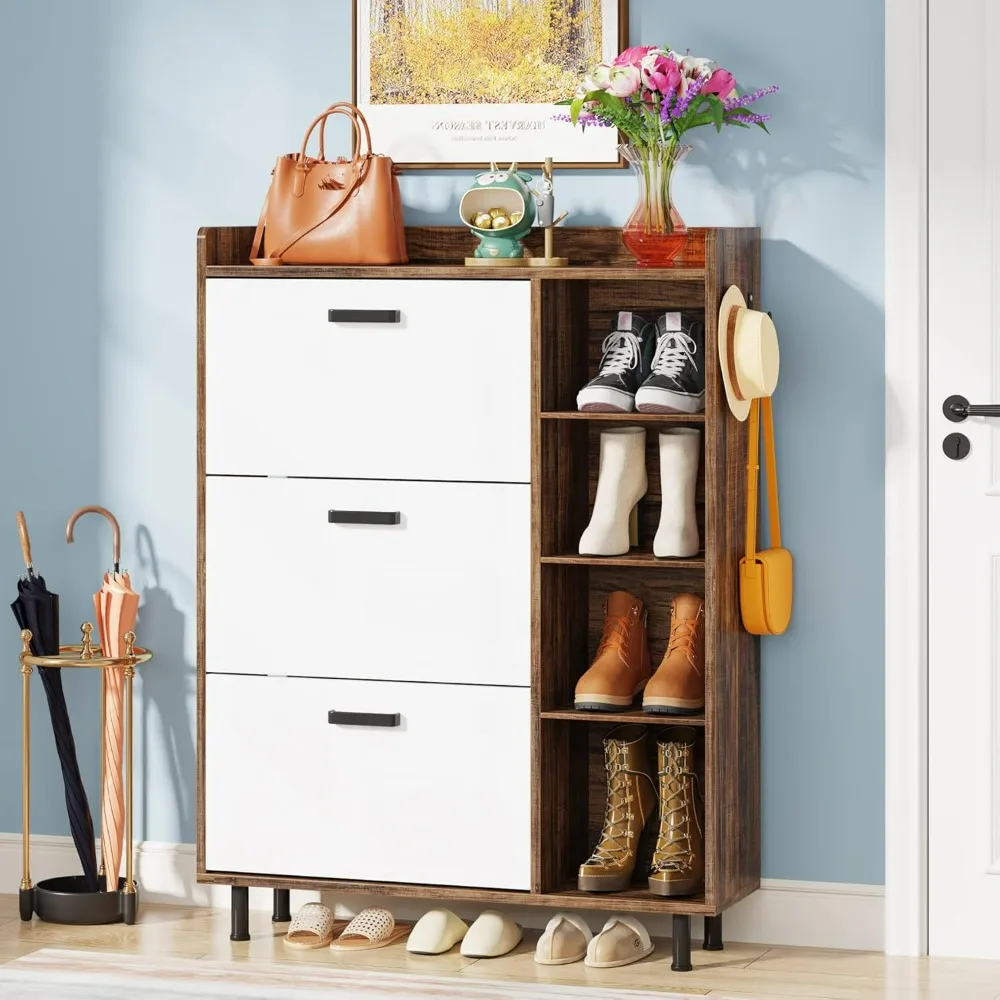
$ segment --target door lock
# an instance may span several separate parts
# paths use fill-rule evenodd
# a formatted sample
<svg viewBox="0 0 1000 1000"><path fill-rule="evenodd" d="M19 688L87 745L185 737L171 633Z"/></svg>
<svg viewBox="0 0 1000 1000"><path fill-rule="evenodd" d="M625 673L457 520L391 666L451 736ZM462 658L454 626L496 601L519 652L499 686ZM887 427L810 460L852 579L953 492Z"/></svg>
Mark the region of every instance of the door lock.
<svg viewBox="0 0 1000 1000"><path fill-rule="evenodd" d="M953 422L962 422L969 416L1000 417L1000 404L973 405L962 395L952 395L945 400L942 407L945 418Z"/></svg>
<svg viewBox="0 0 1000 1000"><path fill-rule="evenodd" d="M966 458L970 450L970 442L968 437L961 433L951 433L946 436L942 443L942 447L945 454L948 458L958 461Z"/></svg>

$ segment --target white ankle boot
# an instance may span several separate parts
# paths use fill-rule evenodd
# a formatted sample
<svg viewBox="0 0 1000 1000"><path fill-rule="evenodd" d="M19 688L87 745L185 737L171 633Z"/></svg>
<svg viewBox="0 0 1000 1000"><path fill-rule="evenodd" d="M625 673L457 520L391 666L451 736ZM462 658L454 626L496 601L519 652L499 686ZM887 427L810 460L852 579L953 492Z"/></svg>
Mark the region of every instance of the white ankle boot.
<svg viewBox="0 0 1000 1000"><path fill-rule="evenodd" d="M662 504L659 525L653 543L654 556L664 558L686 558L698 555L700 544L695 501L700 455L700 430L691 428L673 428L659 434L659 451Z"/></svg>
<svg viewBox="0 0 1000 1000"><path fill-rule="evenodd" d="M600 464L595 502L590 521L580 540L579 553L583 555L615 556L627 554L631 544L637 544L638 528L637 505L646 492L648 484L645 463L645 427L625 427L600 432Z"/></svg>

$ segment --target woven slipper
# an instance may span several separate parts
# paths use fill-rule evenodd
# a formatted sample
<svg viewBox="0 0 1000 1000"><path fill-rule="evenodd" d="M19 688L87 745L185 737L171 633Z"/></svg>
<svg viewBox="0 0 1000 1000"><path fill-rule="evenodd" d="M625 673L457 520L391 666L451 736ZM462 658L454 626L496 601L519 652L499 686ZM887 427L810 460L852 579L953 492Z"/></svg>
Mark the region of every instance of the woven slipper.
<svg viewBox="0 0 1000 1000"><path fill-rule="evenodd" d="M592 968L612 968L631 964L640 960L652 953L654 946L644 926L635 917L620 915L610 917L599 934L588 943L585 965Z"/></svg>
<svg viewBox="0 0 1000 1000"><path fill-rule="evenodd" d="M354 951L381 948L400 940L408 935L412 929L412 923L397 924L389 910L376 907L364 908L349 922L340 936L330 946L332 950Z"/></svg>
<svg viewBox="0 0 1000 1000"><path fill-rule="evenodd" d="M319 902L311 902L303 905L293 918L284 939L285 945L292 948L311 949L327 947L334 938L337 932L346 926L346 921L336 921L330 908Z"/></svg>

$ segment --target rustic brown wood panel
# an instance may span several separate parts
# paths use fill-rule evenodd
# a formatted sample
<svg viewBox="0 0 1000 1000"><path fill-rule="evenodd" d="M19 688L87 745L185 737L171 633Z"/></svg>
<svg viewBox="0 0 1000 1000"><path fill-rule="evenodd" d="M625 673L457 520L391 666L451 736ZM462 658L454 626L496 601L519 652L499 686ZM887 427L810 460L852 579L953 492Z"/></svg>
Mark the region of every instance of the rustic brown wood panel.
<svg viewBox="0 0 1000 1000"><path fill-rule="evenodd" d="M201 228L198 233L196 247L196 466L196 864L199 872L205 869L205 763L204 759L205 737L205 586L205 367L206 271L207 262L226 252L219 247L224 238L225 230Z"/></svg>
<svg viewBox="0 0 1000 1000"><path fill-rule="evenodd" d="M289 876L259 873L236 873L214 871L198 873L198 882L206 884L313 891L349 894L353 893L433 900L457 900L497 904L542 906L557 909L567 908L592 910L670 914L675 913L701 915L715 913L702 896L672 900L654 896L640 889L618 894L583 894L570 887L559 892L537 893L522 891L491 890L472 887L433 886L399 883L360 882L309 877Z"/></svg>
<svg viewBox="0 0 1000 1000"><path fill-rule="evenodd" d="M555 411L541 413L542 420L559 420L586 421L594 424L609 423L631 423L643 425L667 426L689 424L703 424L705 420L704 413L692 414L666 414L633 412L629 413L601 413L570 411Z"/></svg>
<svg viewBox="0 0 1000 1000"><path fill-rule="evenodd" d="M640 707L619 711L594 711L576 710L570 703L561 708L540 712L542 719L568 721L588 725L594 723L633 723L654 726L672 726L678 724L678 720L682 718L685 725L704 727L705 723L704 715L671 716L659 714L645 714ZM640 706L640 699L635 703Z"/></svg>
<svg viewBox="0 0 1000 1000"><path fill-rule="evenodd" d="M726 288L735 283L759 303L759 230L729 230L710 232L707 251L706 306L707 371L713 374L706 387L707 544L706 553L706 631L715 640L706 646L706 745L707 857L713 862L706 884L706 898L719 912L759 886L760 859L759 642L743 630L739 611L738 562L743 553L746 492L747 427L730 414L717 361L718 308Z"/></svg>

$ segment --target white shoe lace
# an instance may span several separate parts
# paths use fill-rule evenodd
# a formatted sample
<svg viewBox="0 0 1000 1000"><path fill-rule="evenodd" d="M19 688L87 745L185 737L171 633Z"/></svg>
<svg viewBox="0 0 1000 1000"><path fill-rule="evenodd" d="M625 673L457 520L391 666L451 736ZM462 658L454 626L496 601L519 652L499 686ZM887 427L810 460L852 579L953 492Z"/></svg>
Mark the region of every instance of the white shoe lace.
<svg viewBox="0 0 1000 1000"><path fill-rule="evenodd" d="M661 335L658 341L652 364L652 373L658 375L674 378L678 377L683 371L685 363L690 362L697 371L697 364L694 360L694 355L697 350L697 345L694 339L682 331L667 331Z"/></svg>
<svg viewBox="0 0 1000 1000"><path fill-rule="evenodd" d="M618 331L613 332L606 337L602 344L602 356L600 368L600 376L612 374L622 374L638 365L640 353L640 344L636 335L630 331Z"/></svg>

